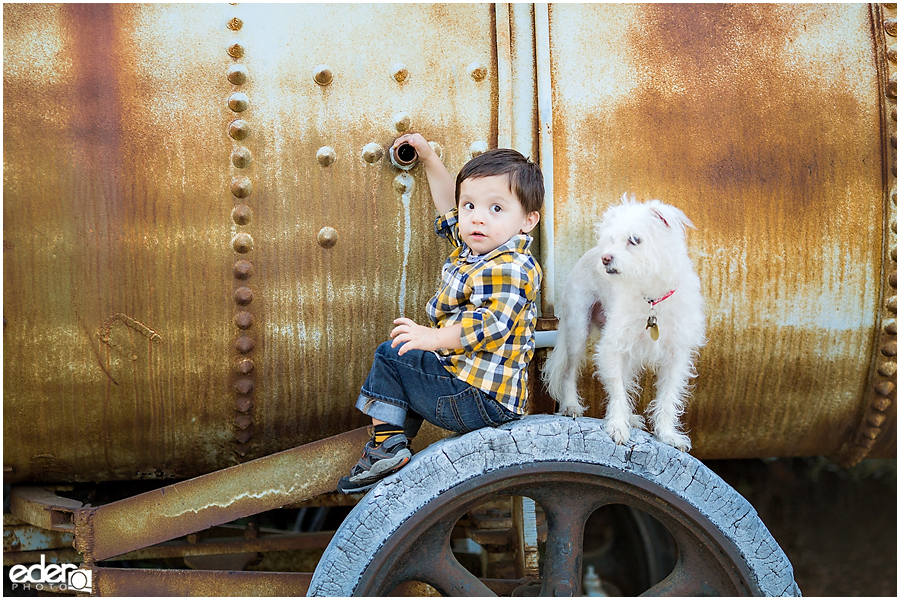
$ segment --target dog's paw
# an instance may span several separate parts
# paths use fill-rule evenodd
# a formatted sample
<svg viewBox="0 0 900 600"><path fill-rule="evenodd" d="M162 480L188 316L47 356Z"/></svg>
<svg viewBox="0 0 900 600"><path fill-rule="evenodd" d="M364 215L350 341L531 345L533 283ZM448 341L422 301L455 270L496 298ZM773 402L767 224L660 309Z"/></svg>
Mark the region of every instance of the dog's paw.
<svg viewBox="0 0 900 600"><path fill-rule="evenodd" d="M566 404L564 405L560 405L559 410L556 414L560 416L573 417L582 417L586 409L582 406L577 404Z"/></svg>
<svg viewBox="0 0 900 600"><path fill-rule="evenodd" d="M660 442L664 443L684 452L690 452L692 445L690 439L687 435L675 431L661 433L663 432L655 432L657 438Z"/></svg>
<svg viewBox="0 0 900 600"><path fill-rule="evenodd" d="M620 445L628 442L630 435L628 423L624 421L613 421L607 420L604 425L604 429L608 435L612 438L615 443Z"/></svg>

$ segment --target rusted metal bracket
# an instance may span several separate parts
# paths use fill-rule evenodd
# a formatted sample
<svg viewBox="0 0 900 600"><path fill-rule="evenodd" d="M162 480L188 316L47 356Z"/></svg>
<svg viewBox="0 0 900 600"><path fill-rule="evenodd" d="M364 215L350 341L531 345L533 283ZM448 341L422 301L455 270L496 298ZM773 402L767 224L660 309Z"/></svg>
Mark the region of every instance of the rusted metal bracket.
<svg viewBox="0 0 900 600"><path fill-rule="evenodd" d="M10 512L20 520L40 528L55 531L74 532L73 514L84 506L81 502L67 498L61 497L41 487L22 486L24 487L12 487L10 499Z"/></svg>
<svg viewBox="0 0 900 600"><path fill-rule="evenodd" d="M358 458L359 451L370 437L365 427L345 433L98 507L68 506L69 513L74 512L76 550L83 554L87 564L120 555L261 512L275 509L335 490L339 478L349 470ZM57 497L47 498L32 490L30 508L18 517L38 525L61 517L44 517L40 523L28 519L23 515L40 515L51 506L50 515L64 511Z"/></svg>

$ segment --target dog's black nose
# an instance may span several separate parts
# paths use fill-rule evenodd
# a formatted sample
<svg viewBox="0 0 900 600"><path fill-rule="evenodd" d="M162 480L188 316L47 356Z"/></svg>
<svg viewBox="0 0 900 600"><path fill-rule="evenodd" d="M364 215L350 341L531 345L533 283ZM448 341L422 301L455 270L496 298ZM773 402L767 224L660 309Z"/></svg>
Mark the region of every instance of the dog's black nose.
<svg viewBox="0 0 900 600"><path fill-rule="evenodd" d="M604 266L608 266L613 260L613 256L608 254L602 256L601 259Z"/></svg>

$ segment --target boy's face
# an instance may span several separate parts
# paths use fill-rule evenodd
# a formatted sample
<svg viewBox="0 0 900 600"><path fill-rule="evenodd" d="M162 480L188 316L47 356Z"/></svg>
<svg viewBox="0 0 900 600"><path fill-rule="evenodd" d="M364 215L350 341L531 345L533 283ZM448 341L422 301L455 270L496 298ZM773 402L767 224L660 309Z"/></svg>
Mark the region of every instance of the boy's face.
<svg viewBox="0 0 900 600"><path fill-rule="evenodd" d="M460 236L473 252L480 255L488 253L505 243L512 237L520 233L529 233L539 221L539 212L526 213L514 192L510 188L508 175L499 175L465 179L460 185L459 203L458 207Z"/></svg>

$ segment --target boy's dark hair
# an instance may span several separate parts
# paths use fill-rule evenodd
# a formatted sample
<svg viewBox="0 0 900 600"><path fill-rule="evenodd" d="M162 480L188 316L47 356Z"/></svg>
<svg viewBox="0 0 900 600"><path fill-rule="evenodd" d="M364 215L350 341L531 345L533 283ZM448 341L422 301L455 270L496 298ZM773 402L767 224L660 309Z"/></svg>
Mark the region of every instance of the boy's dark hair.
<svg viewBox="0 0 900 600"><path fill-rule="evenodd" d="M542 208L544 199L544 186L542 173L539 166L517 151L510 149L490 149L467 162L462 168L456 177L455 199L458 207L461 183L467 179L494 176L507 174L511 191L515 194L526 213L538 211Z"/></svg>

